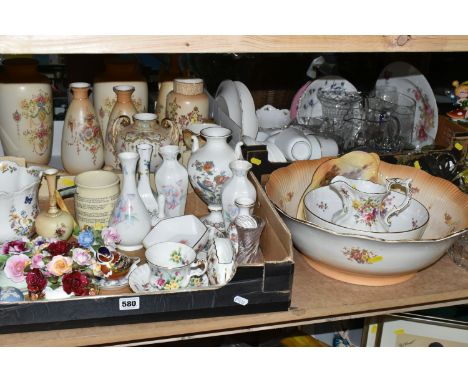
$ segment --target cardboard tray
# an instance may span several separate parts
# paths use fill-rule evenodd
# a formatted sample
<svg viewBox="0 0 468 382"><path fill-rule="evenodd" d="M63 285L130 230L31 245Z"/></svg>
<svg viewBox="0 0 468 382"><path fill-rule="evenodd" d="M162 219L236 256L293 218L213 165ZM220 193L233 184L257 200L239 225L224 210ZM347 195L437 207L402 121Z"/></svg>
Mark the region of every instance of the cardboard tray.
<svg viewBox="0 0 468 382"><path fill-rule="evenodd" d="M264 262L239 266L233 279L225 286L216 288L194 289L187 291L168 292L151 294L134 294L128 287L110 291L103 291L99 296L85 297L76 297L59 300L27 301L16 303L0 303L0 333L90 326L102 324L116 324L193 318L226 315L230 315L287 310L290 306L294 266L291 236L288 230L254 176L248 174L256 188L257 200L254 213L267 221L261 237L260 246ZM188 193L186 212L201 216L208 212L206 205L192 192ZM139 298L139 310L120 310L120 298ZM73 182L73 176L61 176L58 182L59 188L69 185ZM43 182L39 193L42 204L47 201L47 188ZM144 250L128 253L139 256L144 263ZM68 201L68 205L72 207L74 202Z"/></svg>

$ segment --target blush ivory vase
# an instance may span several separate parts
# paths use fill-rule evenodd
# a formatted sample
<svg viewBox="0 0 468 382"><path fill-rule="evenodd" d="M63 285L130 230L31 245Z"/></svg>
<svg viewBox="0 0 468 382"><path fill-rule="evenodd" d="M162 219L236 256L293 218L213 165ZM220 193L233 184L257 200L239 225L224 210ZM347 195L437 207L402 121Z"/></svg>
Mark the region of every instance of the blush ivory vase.
<svg viewBox="0 0 468 382"><path fill-rule="evenodd" d="M4 154L8 156L23 157L29 162L46 165L50 162L53 138L53 101L51 85L48 78L37 72L37 61L30 59L22 58L6 59L3 65L4 71L0 77L0 140L3 144Z"/></svg>
<svg viewBox="0 0 468 382"><path fill-rule="evenodd" d="M171 81L166 81L160 82L158 86L159 88L157 100L155 107L155 113L157 116L157 120L160 125L166 116L166 102L167 96L173 89L173 83L172 79Z"/></svg>
<svg viewBox="0 0 468 382"><path fill-rule="evenodd" d="M105 155L104 156L106 166L110 166L115 169L119 169L118 153L115 148L117 136L124 127L128 126L131 122L131 117L138 112L132 101L132 95L135 90L135 86L123 85L112 87L117 97L116 103L114 105L110 114L106 131L104 142Z"/></svg>
<svg viewBox="0 0 468 382"><path fill-rule="evenodd" d="M90 84L81 82L77 82L70 85L71 90L73 94L73 99L68 108L65 117L62 135L61 148L61 156L63 165L66 171L71 174L78 174L85 171L101 169L104 163L104 151L103 140L98 120L93 107L88 97L88 93L90 89Z"/></svg>
<svg viewBox="0 0 468 382"><path fill-rule="evenodd" d="M167 145L159 149L160 153L163 158L163 163L157 171L155 175L156 186L158 193L164 195L165 199L165 203L164 212L166 217L171 217L184 215L187 195L188 183L188 174L186 169L178 162L177 157L180 151L179 147L174 145Z"/></svg>
<svg viewBox="0 0 468 382"><path fill-rule="evenodd" d="M104 71L95 77L93 83L93 95L94 107L96 111L102 131L103 138L105 137L111 111L117 99L113 89L116 86L123 85L132 86L136 89L132 95L132 102L139 113L148 112L148 85L145 77L141 72L139 65L137 61L132 61L114 60L106 63Z"/></svg>
<svg viewBox="0 0 468 382"><path fill-rule="evenodd" d="M179 131L181 141L182 139L182 131L191 123L200 123L209 118L209 100L208 96L204 91L204 84L203 80L198 78L199 79L175 79L173 83L173 90L166 96L166 117L176 125Z"/></svg>
<svg viewBox="0 0 468 382"><path fill-rule="evenodd" d="M44 171L47 181L49 197L49 206L47 211L41 211L36 218L35 227L38 235L48 239L54 238L60 240L68 240L72 233L74 226L74 220L70 213L64 211L57 207L56 192L57 175L58 171L57 169L48 169Z"/></svg>
<svg viewBox="0 0 468 382"><path fill-rule="evenodd" d="M115 228L119 234L121 239L118 248L125 251L133 251L143 248L142 241L151 229L151 217L138 193L136 179L136 168L139 156L136 152L123 152L119 154L119 158L122 168L123 179L121 193L115 206L108 225Z"/></svg>
<svg viewBox="0 0 468 382"><path fill-rule="evenodd" d="M232 173L229 167L230 162L236 159L236 152L228 145L227 140L231 135L231 130L221 127L211 127L201 130L202 137L206 139L206 143L203 147L199 148L199 142L197 136L192 135L192 153L187 164L187 168L191 185L198 196L207 204L221 205L221 194L222 186L231 178Z"/></svg>
<svg viewBox="0 0 468 382"><path fill-rule="evenodd" d="M225 227L229 227L231 223L237 216L239 212L239 208L235 205L235 200L242 197L247 197L255 201L256 199L256 189L247 177L248 172L252 166L248 161L242 160L236 160L230 163L230 168L233 175L225 184L222 189L222 197L221 195L222 202L223 216Z"/></svg>
<svg viewBox="0 0 468 382"><path fill-rule="evenodd" d="M150 162L150 172L154 173L163 161L159 153L159 147L167 145L177 143L179 138L178 136L177 129L173 127L169 128L165 128L157 124L156 120L157 118L155 114L151 113L138 113L133 116L133 123L122 129L118 134L116 141L116 152L123 152L128 151L137 152L137 146L142 143L147 143L152 145L153 149ZM127 118L130 122L130 117L122 117Z"/></svg>

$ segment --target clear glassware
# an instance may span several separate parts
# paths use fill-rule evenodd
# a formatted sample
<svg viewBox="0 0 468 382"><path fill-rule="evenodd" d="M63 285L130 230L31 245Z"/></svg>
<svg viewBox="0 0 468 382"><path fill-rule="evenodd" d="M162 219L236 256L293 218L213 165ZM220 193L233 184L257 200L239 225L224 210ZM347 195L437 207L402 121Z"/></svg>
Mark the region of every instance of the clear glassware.
<svg viewBox="0 0 468 382"><path fill-rule="evenodd" d="M461 235L449 249L448 252L449 256L453 261L456 265L468 271L468 234L465 233L464 235Z"/></svg>
<svg viewBox="0 0 468 382"><path fill-rule="evenodd" d="M254 263L261 261L258 250L259 246L260 240L261 235L265 226L265 221L261 217L255 216L251 216L257 222L257 226L253 228L247 227L238 223L242 223L239 218L235 220L235 224L237 231L238 248L237 259L237 264Z"/></svg>

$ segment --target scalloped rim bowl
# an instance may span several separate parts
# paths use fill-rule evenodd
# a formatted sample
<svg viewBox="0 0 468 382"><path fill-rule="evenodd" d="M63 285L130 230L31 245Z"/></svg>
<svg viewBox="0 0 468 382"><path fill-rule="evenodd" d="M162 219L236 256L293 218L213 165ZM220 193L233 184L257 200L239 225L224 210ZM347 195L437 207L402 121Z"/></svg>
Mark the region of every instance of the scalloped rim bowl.
<svg viewBox="0 0 468 382"><path fill-rule="evenodd" d="M442 257L458 236L467 231L468 223L468 196L448 181L430 175L423 171L408 166L392 165L381 162L379 169L379 184L387 177L413 178L413 197L425 206L430 214L430 220L422 238L418 240L396 241L335 232L300 219L296 218L301 199L317 167L330 158L323 158L319 160L295 162L272 173L265 187L266 193L279 212L291 232L294 246L306 256L309 263L318 271L330 277L353 284L378 286L395 284L408 280L421 270L431 265Z"/></svg>

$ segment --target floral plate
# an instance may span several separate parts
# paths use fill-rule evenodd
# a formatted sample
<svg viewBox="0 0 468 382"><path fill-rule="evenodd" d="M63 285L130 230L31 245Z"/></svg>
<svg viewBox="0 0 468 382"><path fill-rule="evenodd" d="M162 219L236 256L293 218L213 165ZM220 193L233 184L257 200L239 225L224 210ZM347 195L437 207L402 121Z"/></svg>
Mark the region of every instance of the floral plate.
<svg viewBox="0 0 468 382"><path fill-rule="evenodd" d="M326 76L310 83L305 90L299 100L297 110L297 121L301 124L309 124L310 119L321 117L322 115L322 106L317 96L318 90L343 90L353 92L358 90L348 81L342 77L334 76Z"/></svg>
<svg viewBox="0 0 468 382"><path fill-rule="evenodd" d="M427 80L418 70L408 63L402 62L395 62L386 66L380 74L375 86L395 86L398 92L406 95L412 98L416 103L415 118L414 123L412 143L418 148L427 145L431 145L435 140L438 128L438 110L435 97L431 87Z"/></svg>
<svg viewBox="0 0 468 382"><path fill-rule="evenodd" d="M128 283L132 291L136 293L162 293L169 292L160 289L156 286L155 282L156 278L152 276L151 270L148 264L142 264L144 265L137 266L137 268L131 272L128 278ZM205 287L209 286L209 282L208 278L206 274L200 276L192 276L188 287L178 290L179 291L185 291L201 287Z"/></svg>

